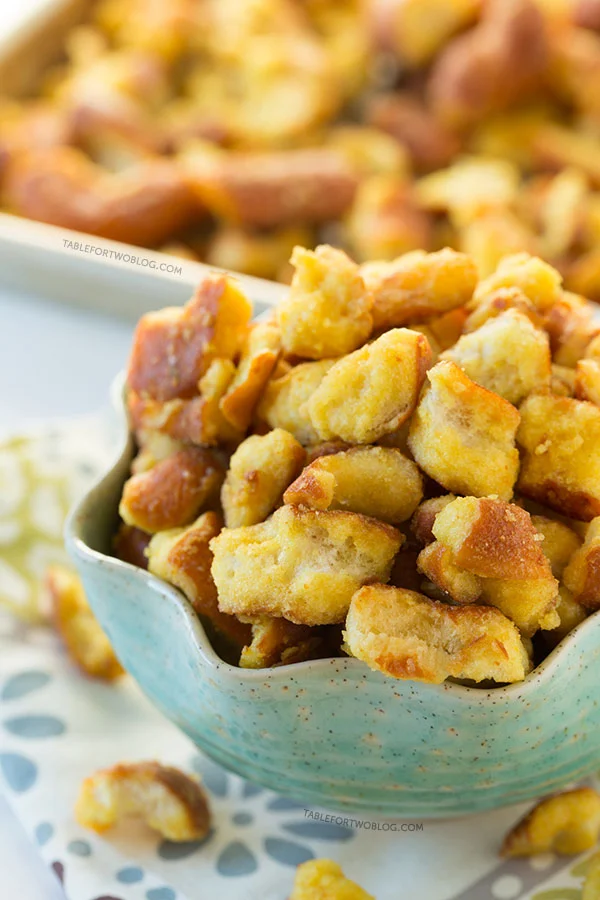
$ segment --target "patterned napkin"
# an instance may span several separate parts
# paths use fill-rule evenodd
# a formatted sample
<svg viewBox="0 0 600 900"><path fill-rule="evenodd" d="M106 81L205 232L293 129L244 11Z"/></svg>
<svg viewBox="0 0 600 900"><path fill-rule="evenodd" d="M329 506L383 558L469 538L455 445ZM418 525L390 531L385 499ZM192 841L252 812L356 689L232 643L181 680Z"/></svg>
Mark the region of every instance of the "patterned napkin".
<svg viewBox="0 0 600 900"><path fill-rule="evenodd" d="M379 900L397 900L401 896L430 900L580 900L586 860L541 856L531 860L501 862L496 853L504 833L524 811L521 806L449 822L397 822L376 817L349 817L300 804L232 775L200 754L191 743L150 706L130 677L108 686L76 674L49 628L32 622L40 618L38 581L48 562L62 561L61 528L68 504L112 457L116 446L110 424L105 417L47 428L0 443L0 603L14 611L0 616L0 768L9 802L42 855L61 880L69 900L281 900L289 895L296 865L312 857L330 857ZM200 774L211 800L214 827L205 841L176 844L161 840L140 824L128 822L101 837L79 828L71 814L80 781L95 769L121 761L151 758Z"/></svg>

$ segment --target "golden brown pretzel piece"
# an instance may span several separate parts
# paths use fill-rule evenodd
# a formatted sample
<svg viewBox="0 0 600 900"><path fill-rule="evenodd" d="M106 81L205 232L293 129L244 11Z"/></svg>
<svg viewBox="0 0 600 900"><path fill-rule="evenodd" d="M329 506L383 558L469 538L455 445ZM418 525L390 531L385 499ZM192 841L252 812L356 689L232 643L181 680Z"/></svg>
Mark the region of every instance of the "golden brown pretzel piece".
<svg viewBox="0 0 600 900"><path fill-rule="evenodd" d="M60 146L47 149L33 149L10 160L4 177L3 200L12 212L32 219L98 236L141 246L155 246L167 240L172 234L202 217L202 211L184 177L172 161L154 157L120 173L107 173L74 147Z"/></svg>

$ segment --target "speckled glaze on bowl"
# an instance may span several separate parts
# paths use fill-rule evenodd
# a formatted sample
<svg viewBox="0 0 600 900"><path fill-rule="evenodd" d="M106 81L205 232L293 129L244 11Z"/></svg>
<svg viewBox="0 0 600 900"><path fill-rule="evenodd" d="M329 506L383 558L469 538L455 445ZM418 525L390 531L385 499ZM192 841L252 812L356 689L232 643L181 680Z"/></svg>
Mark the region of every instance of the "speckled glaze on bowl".
<svg viewBox="0 0 600 900"><path fill-rule="evenodd" d="M524 683L491 690L479 690L452 684L433 686L387 678L354 659L317 660L265 670L240 670L220 660L183 594L155 577L107 555L117 521L118 502L134 448L130 439L117 463L72 512L66 528L67 547L81 575L92 606L122 662L154 704L208 755L241 775L301 801L337 809L372 812L394 817L430 818L455 816L532 799L595 771L600 764L600 618L597 614L580 624Z"/></svg>

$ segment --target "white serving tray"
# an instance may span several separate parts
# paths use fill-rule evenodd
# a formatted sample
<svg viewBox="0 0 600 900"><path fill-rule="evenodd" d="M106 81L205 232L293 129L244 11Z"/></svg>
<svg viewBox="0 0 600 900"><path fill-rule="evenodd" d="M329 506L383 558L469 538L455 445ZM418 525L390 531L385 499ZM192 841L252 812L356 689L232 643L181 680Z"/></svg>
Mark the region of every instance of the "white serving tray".
<svg viewBox="0 0 600 900"><path fill-rule="evenodd" d="M148 310L185 303L192 290L211 269L202 264L6 214L0 212L0 284L8 288L134 320ZM20 0L19 4L0 0L0 95L19 97L25 95L35 87L42 71L59 57L65 34L71 27L84 19L93 5L93 0ZM240 275L239 281L259 312L279 301L285 288L272 282ZM133 256L142 263L132 262Z"/></svg>

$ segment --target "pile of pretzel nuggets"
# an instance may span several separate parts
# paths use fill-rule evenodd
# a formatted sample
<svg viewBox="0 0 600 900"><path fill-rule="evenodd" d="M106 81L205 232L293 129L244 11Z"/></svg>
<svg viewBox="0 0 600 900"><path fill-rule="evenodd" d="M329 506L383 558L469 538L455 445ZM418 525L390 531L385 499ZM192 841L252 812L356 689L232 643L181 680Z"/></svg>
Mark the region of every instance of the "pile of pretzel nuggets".
<svg viewBox="0 0 600 900"><path fill-rule="evenodd" d="M557 270L525 251L503 258L494 272L481 280L470 256L453 250L411 252L391 261L356 264L342 251L323 244L313 251L296 247L292 256L294 274L287 298L266 318L252 323L252 307L234 279L215 272L204 280L186 306L145 314L136 330L127 376L127 407L138 450L122 493L115 555L148 569L183 592L204 624L219 655L236 665L252 669L347 654L392 677L436 683L449 679L481 684L518 682L600 604L600 325L586 299L564 290Z"/></svg>
<svg viewBox="0 0 600 900"><path fill-rule="evenodd" d="M356 259L392 258L419 247L434 251L448 245L474 256L483 274L491 274L500 256L523 249L544 257L560 270L568 287L600 302L600 0L151 0L103 0L89 5L87 20L65 31L60 56L40 73L27 96L12 96L0 82L0 206L11 213L98 236L159 249L224 268L288 282L288 258L295 244L336 243ZM50 54L50 37L31 59Z"/></svg>

